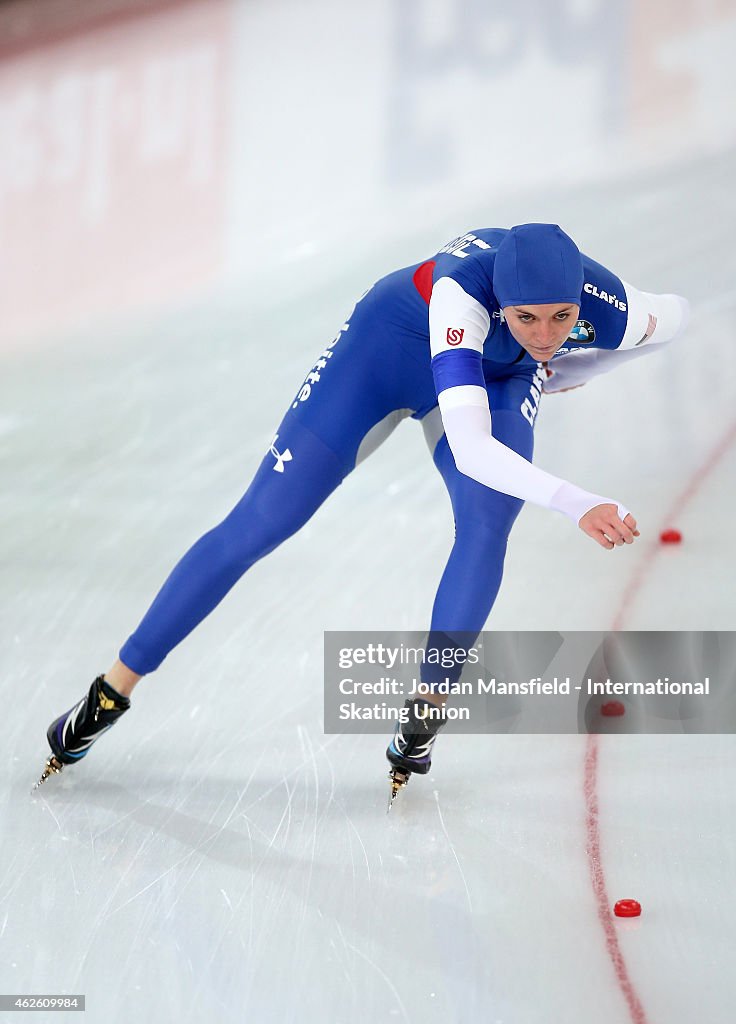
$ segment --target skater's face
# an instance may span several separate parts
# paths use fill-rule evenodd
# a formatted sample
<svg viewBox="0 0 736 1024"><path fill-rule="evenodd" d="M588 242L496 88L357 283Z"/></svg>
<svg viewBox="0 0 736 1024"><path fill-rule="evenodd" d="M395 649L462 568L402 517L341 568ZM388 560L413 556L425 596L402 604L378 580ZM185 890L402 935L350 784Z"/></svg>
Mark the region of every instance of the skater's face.
<svg viewBox="0 0 736 1024"><path fill-rule="evenodd" d="M506 306L503 311L507 325L514 339L537 361L544 362L550 359L566 340L577 321L579 313L579 306L567 303Z"/></svg>

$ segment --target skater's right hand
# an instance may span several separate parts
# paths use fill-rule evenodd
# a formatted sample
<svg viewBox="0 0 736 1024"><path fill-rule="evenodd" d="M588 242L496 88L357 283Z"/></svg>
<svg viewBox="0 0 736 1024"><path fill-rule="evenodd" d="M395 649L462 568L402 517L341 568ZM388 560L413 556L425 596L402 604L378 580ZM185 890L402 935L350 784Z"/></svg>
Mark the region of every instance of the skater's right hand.
<svg viewBox="0 0 736 1024"><path fill-rule="evenodd" d="M582 516L578 524L581 529L603 547L610 550L616 546L633 543L634 539L640 535L635 519L629 512L623 520L619 516L616 504L608 503L598 505L591 509Z"/></svg>

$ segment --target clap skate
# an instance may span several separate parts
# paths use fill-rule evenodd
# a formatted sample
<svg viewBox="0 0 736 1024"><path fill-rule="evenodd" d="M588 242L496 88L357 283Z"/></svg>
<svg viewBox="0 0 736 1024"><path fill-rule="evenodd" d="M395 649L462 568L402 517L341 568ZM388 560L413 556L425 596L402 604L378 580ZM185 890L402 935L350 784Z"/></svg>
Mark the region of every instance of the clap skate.
<svg viewBox="0 0 736 1024"><path fill-rule="evenodd" d="M96 740L111 727L130 706L130 700L117 692L100 675L93 682L87 694L73 707L51 723L47 731L47 737L52 753L47 760L40 778L33 788L36 789L52 775L61 773L65 765L74 764L86 755Z"/></svg>
<svg viewBox="0 0 736 1024"><path fill-rule="evenodd" d="M445 722L444 709L422 698L406 699L403 710L405 721L398 720L393 738L386 751L386 755L392 767L389 772L391 787L388 806L389 812L400 789L407 784L412 773L427 774L431 767L431 753L437 734Z"/></svg>

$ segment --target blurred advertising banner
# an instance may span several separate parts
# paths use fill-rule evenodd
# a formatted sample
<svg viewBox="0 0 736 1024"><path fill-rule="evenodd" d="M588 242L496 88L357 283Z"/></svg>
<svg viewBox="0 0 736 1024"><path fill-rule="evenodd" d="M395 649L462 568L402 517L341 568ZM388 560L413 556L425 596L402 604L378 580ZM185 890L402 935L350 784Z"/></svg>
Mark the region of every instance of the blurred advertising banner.
<svg viewBox="0 0 736 1024"><path fill-rule="evenodd" d="M646 3L630 2L628 33L629 74L628 103L633 135L665 150L686 149L695 143L717 150L733 144L736 131L733 55L736 44L736 0L651 0Z"/></svg>
<svg viewBox="0 0 736 1024"><path fill-rule="evenodd" d="M87 0L81 3L70 3L65 0L5 0L0 5L0 58L68 37L84 31L169 7L181 6L181 0Z"/></svg>
<svg viewBox="0 0 736 1024"><path fill-rule="evenodd" d="M2 346L15 346L31 335L52 330L57 335L108 312L127 311L196 290L211 279L221 260L225 192L223 159L231 3L209 0L205 3L92 3L73 5L49 2L0 6L0 289Z"/></svg>
<svg viewBox="0 0 736 1024"><path fill-rule="evenodd" d="M509 224L509 196L534 219L556 219L559 196L674 168L727 151L735 145L736 0L635 3L631 0L521 0L512 6L496 0L380 0L360 7L336 0L191 0L185 2L12 0L0 8L0 347L22 347L39 334L58 336L124 313L180 303L214 284L241 298L245 292L280 295L322 277L328 281L366 257L377 268L386 249L385 271L433 250L412 248L411 237L434 234L431 246L481 224Z"/></svg>

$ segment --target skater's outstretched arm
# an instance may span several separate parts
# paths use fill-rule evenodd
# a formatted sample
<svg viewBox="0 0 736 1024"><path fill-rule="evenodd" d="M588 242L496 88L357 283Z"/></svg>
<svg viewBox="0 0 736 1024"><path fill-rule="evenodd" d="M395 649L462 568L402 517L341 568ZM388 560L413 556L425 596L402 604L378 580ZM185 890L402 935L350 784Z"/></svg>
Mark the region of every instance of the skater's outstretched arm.
<svg viewBox="0 0 736 1024"><path fill-rule="evenodd" d="M640 291L626 283L626 292L628 303L628 314L626 331L619 347L615 349L595 349L574 351L545 364L546 379L544 385L544 393L557 393L581 386L593 378L649 353L660 351L686 329L689 319L689 302L680 296L672 294L658 295Z"/></svg>
<svg viewBox="0 0 736 1024"><path fill-rule="evenodd" d="M631 543L638 534L634 517L621 503L590 492L538 468L498 441L491 435L491 416L485 387L467 385L448 389L440 394L439 401L446 436L459 471L494 489L563 513L573 520L589 536L608 549L626 543Z"/></svg>
<svg viewBox="0 0 736 1024"><path fill-rule="evenodd" d="M638 534L635 519L621 503L587 491L534 466L492 436L491 417L481 363L483 344L490 325L489 312L451 278L442 278L435 283L429 306L430 341L439 405L447 440L459 471L485 485L511 495L564 513L602 546L608 548L632 542ZM452 344L458 335L462 341Z"/></svg>

